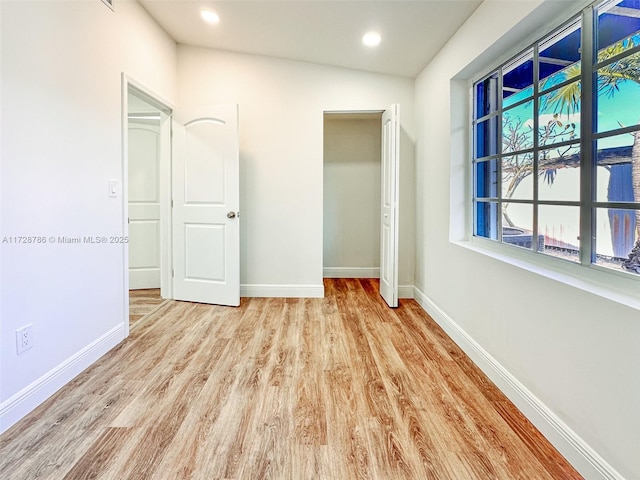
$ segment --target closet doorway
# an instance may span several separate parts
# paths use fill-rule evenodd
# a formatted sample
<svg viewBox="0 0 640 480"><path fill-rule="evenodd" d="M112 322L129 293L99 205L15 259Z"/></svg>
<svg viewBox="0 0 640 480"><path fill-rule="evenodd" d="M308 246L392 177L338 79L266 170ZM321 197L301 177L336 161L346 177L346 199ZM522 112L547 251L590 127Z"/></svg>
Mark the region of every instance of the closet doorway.
<svg viewBox="0 0 640 480"><path fill-rule="evenodd" d="M380 278L381 200L381 127L382 111L370 112L324 112L324 123L323 262L323 276L327 278Z"/></svg>

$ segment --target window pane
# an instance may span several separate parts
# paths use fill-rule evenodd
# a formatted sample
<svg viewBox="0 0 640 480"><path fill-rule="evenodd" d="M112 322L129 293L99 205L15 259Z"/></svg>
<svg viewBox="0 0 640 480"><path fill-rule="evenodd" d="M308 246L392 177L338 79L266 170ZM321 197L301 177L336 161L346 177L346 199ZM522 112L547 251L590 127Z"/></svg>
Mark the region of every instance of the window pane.
<svg viewBox="0 0 640 480"><path fill-rule="evenodd" d="M551 87L554 84L566 80L574 75L575 71L567 68L580 60L581 40L581 35L580 22L576 22L562 30L551 35L547 39L540 42L539 49L539 70L540 90ZM553 77L556 80L551 81L551 76L564 70L566 72Z"/></svg>
<svg viewBox="0 0 640 480"><path fill-rule="evenodd" d="M637 221L640 217L640 210L614 209L608 209L598 208L596 212L596 264L610 268L627 271L640 275L640 252L631 253L638 239Z"/></svg>
<svg viewBox="0 0 640 480"><path fill-rule="evenodd" d="M556 257L567 259L572 261L579 262L579 253L580 243L579 239L580 231L580 211L579 207L571 206L539 205L538 216L539 234L544 236L544 240L545 244L544 253Z"/></svg>
<svg viewBox="0 0 640 480"><path fill-rule="evenodd" d="M636 53L597 70L598 93L597 98L597 132L604 132L624 127L636 125L640 118L640 53Z"/></svg>
<svg viewBox="0 0 640 480"><path fill-rule="evenodd" d="M510 106L533 95L533 52L529 51L515 60L510 64L503 67L503 90L502 94L503 100L503 108Z"/></svg>
<svg viewBox="0 0 640 480"><path fill-rule="evenodd" d="M580 147L577 143L573 145L541 150L538 158L539 166L538 195L540 200L571 201L580 201Z"/></svg>
<svg viewBox="0 0 640 480"><path fill-rule="evenodd" d="M566 67L557 70L557 71L550 75L540 82L539 89L542 93L563 82L573 79L580 80L581 70L581 63L577 62Z"/></svg>
<svg viewBox="0 0 640 480"><path fill-rule="evenodd" d="M640 3L636 0L625 0L617 2L604 2L602 6L598 8L597 38L598 50L598 61L601 61L614 55L640 44Z"/></svg>
<svg viewBox="0 0 640 480"><path fill-rule="evenodd" d="M580 135L581 82L577 81L569 84L552 91L540 97L539 110L539 135L538 140L540 146L552 145L556 143L578 139Z"/></svg>
<svg viewBox="0 0 640 480"><path fill-rule="evenodd" d="M476 125L475 132L475 159L497 154L498 152L498 116L494 116Z"/></svg>
<svg viewBox="0 0 640 480"><path fill-rule="evenodd" d="M495 159L487 161L475 163L475 192L474 194L476 198L485 198L489 197L493 198L497 198L498 160Z"/></svg>
<svg viewBox="0 0 640 480"><path fill-rule="evenodd" d="M531 175L533 172L533 153L520 154L502 157L502 199L512 199L533 200L533 183Z"/></svg>
<svg viewBox="0 0 640 480"><path fill-rule="evenodd" d="M502 131L503 153L509 153L523 150L533 148L533 102L527 102L504 112L502 118Z"/></svg>
<svg viewBox="0 0 640 480"><path fill-rule="evenodd" d="M498 238L498 204L494 202L476 202L475 221L475 235L495 240Z"/></svg>
<svg viewBox="0 0 640 480"><path fill-rule="evenodd" d="M475 106L476 110L475 115L476 119L481 118L497 110L498 104L498 74L496 72L483 81L476 84L475 93Z"/></svg>
<svg viewBox="0 0 640 480"><path fill-rule="evenodd" d="M597 160L596 179L597 183L596 200L600 202L640 202L640 198L635 200L632 179L632 156L634 137L631 133L603 138L597 141ZM634 134L640 136L640 131Z"/></svg>
<svg viewBox="0 0 640 480"><path fill-rule="evenodd" d="M533 249L533 206L530 204L506 203L503 206L503 215L502 242L509 244L528 249ZM540 236L540 245L543 245L543 238Z"/></svg>

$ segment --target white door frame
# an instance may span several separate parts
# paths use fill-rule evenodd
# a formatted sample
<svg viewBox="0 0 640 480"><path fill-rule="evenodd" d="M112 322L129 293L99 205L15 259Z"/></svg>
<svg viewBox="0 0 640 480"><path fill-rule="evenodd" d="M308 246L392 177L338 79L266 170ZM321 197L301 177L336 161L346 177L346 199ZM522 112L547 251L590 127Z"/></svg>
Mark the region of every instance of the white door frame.
<svg viewBox="0 0 640 480"><path fill-rule="evenodd" d="M373 109L339 110L324 110L322 115L329 114L382 114L390 108L388 106L378 109ZM399 263L396 256L396 265L395 267L396 271L396 275L399 268ZM397 254L399 251L399 246L400 245L396 244L395 249ZM324 259L322 266L323 272L323 278L324 276ZM380 161L382 164L382 154L381 152ZM324 220L324 213L323 215L323 222ZM399 204L397 208L399 209Z"/></svg>
<svg viewBox="0 0 640 480"><path fill-rule="evenodd" d="M379 278L379 266L376 273L371 274L374 269L369 267L360 269L345 268L327 269L324 256L324 222L325 218L324 203L324 198L323 199L323 251L322 274L322 278L349 278L353 277L358 278L369 277ZM379 110L327 110L323 111L323 120L326 121L327 115L360 115L371 116L370 119L378 117L378 133L380 130L380 120L384 112L384 108ZM377 162L381 168L382 162L381 151L378 154ZM323 172L326 167L324 147L323 149ZM323 144L326 137L326 133L323 129ZM324 197L324 185L323 187L323 197ZM379 183L376 187L380 188ZM380 205L375 206L380 208ZM324 183L324 174L323 181Z"/></svg>
<svg viewBox="0 0 640 480"><path fill-rule="evenodd" d="M121 188L123 220L123 235L128 239L129 233L128 188L129 184L128 173L129 168L128 147L128 95L131 90L161 111L161 140L160 181L160 233L161 255L161 293L164 298L172 298L171 263L171 139L171 116L174 110L174 106L123 71L121 78L122 171L122 184ZM128 244L123 247L124 297L123 314L126 336L129 334L129 254Z"/></svg>

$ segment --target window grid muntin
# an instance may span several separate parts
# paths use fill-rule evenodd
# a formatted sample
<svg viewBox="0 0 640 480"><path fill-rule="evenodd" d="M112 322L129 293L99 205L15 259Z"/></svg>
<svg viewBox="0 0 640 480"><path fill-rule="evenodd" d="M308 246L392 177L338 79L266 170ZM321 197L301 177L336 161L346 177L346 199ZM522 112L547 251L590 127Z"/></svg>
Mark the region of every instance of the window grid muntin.
<svg viewBox="0 0 640 480"><path fill-rule="evenodd" d="M504 64L484 77L483 81L497 74L499 98L498 99L499 107L496 111L482 117L473 119L474 145L474 151L473 164L494 159L498 159L497 192L498 219L497 226L499 232L498 241L502 244L507 244L503 241L502 228L502 203L509 203L531 205L533 209L533 241L532 249L538 252L538 205L549 205L582 207L582 203L578 201L540 201L539 196L539 157L538 153L541 149L539 138L540 97L542 93L547 93L577 81L581 83L581 105L580 109L581 115L584 110L584 81L579 77L573 77L552 86L541 92L539 73L540 60L539 55L541 45L551 45L555 39L560 38L567 30L581 28L583 37L582 43L584 46L584 21L581 22L581 17L574 17L557 29L550 35L524 50ZM502 161L505 156L533 153L533 200L508 198L503 198L502 183ZM505 154L502 150L502 124L502 119L504 112L518 107L528 102L533 102L533 147L509 152ZM533 95L517 102L503 110L502 83L504 76L503 69L507 66L511 66L515 59L529 57L529 51L533 51ZM497 127L499 138L497 145L498 153L484 157L476 158L476 124L494 116L500 116ZM583 153L583 140L570 139L544 145L544 149L561 147L571 145L578 145ZM477 179L473 180L473 202L475 206L480 201L490 200L493 204L493 199L476 197ZM474 83L474 118L477 112L477 102L475 96L477 83ZM474 207L474 235L476 234L477 222L475 217L478 207ZM584 76L584 68L581 68L581 76ZM582 119L580 129L584 128Z"/></svg>
<svg viewBox="0 0 640 480"><path fill-rule="evenodd" d="M536 214L538 206L549 205L580 207L580 256L582 265L598 270L602 270L629 278L629 274L623 271L613 271L596 263L595 250L596 231L595 224L595 209L640 210L640 202L608 202L597 201L595 186L597 163L595 142L600 139L640 131L640 125L633 125L614 129L599 133L595 133L598 95L597 70L640 52L640 45L628 49L615 56L598 63L596 57L598 51L595 46L598 17L595 3L582 11L581 18L582 22L572 19L553 33L535 44L534 74L533 95L503 109L502 85L499 85L499 109L477 121L483 121L492 116L501 116L498 122L499 140L496 144L498 153L481 158L473 158L473 163L497 159L499 172L497 179L499 183L496 190L499 197L497 203L499 239L503 239L502 232L502 204L507 202L532 205ZM578 145L581 153L580 168L581 172L580 194L581 202L561 201L544 201L539 199L538 191L539 183L539 152L541 148L539 140L539 109L540 95L563 87L576 81L580 81L580 138L547 144L543 148L559 148L570 145ZM580 76L575 76L540 92L539 54L542 44L547 46L558 40L569 28L581 28L581 42L582 54L580 60ZM502 150L502 116L504 112L533 100L536 104L533 117L534 129L534 147L510 152L506 155ZM503 198L502 181L502 166L504 157L521 154L532 153L535 167L533 186L536 191L533 202L526 199ZM496 74L500 83L503 78L503 68L511 62L506 62L503 66L491 72L486 78ZM538 218L534 222L534 239L538 239ZM530 49L525 49L513 58L528 56ZM477 222L474 217L474 234ZM476 200L474 190L474 205Z"/></svg>
<svg viewBox="0 0 640 480"><path fill-rule="evenodd" d="M592 136L594 140L600 140L605 138L622 134L631 133L640 130L640 124L636 124L631 126L623 127L616 129L598 133L594 132Z"/></svg>
<svg viewBox="0 0 640 480"><path fill-rule="evenodd" d="M614 56L600 62L597 62L598 59L594 60L593 69L596 70L605 67L610 64L618 61L626 57L636 54L640 52L640 45L636 46L628 49Z"/></svg>

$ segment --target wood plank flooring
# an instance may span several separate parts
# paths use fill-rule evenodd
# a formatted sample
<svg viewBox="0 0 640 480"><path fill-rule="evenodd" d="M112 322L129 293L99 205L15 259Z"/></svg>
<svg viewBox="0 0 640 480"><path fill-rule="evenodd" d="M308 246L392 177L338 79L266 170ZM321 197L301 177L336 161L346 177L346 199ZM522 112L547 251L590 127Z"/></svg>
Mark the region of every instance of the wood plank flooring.
<svg viewBox="0 0 640 480"><path fill-rule="evenodd" d="M129 321L131 326L144 317L152 312L165 302L160 293L160 288L156 289L147 289L129 290Z"/></svg>
<svg viewBox="0 0 640 480"><path fill-rule="evenodd" d="M326 279L324 299L243 299L239 309L171 301L138 323L128 339L0 437L0 478L13 480L42 479L196 479L201 480L412 479L567 479L582 478L474 365L413 300L404 300L396 310L388 309L377 294L377 280Z"/></svg>

